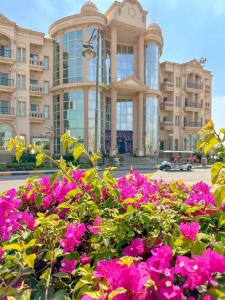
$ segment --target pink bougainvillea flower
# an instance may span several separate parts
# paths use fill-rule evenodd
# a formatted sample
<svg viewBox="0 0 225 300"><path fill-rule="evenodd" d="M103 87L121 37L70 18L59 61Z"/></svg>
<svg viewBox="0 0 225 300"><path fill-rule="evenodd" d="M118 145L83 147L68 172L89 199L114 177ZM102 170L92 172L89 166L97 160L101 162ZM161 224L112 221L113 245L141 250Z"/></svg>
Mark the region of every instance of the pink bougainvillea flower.
<svg viewBox="0 0 225 300"><path fill-rule="evenodd" d="M225 273L225 256L223 256L213 251L213 250L209 248L205 250L202 256L203 261L204 260L206 266L206 263L211 273L221 273L221 274Z"/></svg>
<svg viewBox="0 0 225 300"><path fill-rule="evenodd" d="M184 222L180 224L180 231L185 238L189 240L195 241L199 232L200 228L200 226L198 222L195 222L187 223Z"/></svg>
<svg viewBox="0 0 225 300"><path fill-rule="evenodd" d="M131 244L123 250L123 255L127 256L131 256L135 257L143 254L145 250L144 246L145 248L144 242L141 238L137 238L133 240L132 240Z"/></svg>
<svg viewBox="0 0 225 300"><path fill-rule="evenodd" d="M0 246L0 263L2 261L3 257L3 250Z"/></svg>
<svg viewBox="0 0 225 300"><path fill-rule="evenodd" d="M65 239L60 239L60 244L63 249L63 253L69 252L73 252L75 248L75 247L79 246L81 242L80 240L81 238L84 234L86 229L85 228L85 224L83 223L76 223L73 225L68 225L65 235Z"/></svg>
<svg viewBox="0 0 225 300"><path fill-rule="evenodd" d="M96 217L93 223L93 225L89 225L87 226L88 230L94 234L95 235L96 235L101 231L101 227L100 226L103 220L99 215L98 217Z"/></svg>
<svg viewBox="0 0 225 300"><path fill-rule="evenodd" d="M28 229L32 231L35 229L35 223L36 221L35 217L26 211L22 212L20 219L21 222L25 223Z"/></svg>
<svg viewBox="0 0 225 300"><path fill-rule="evenodd" d="M86 254L82 254L80 257L81 263L81 265L91 264L91 260Z"/></svg>
<svg viewBox="0 0 225 300"><path fill-rule="evenodd" d="M75 270L77 262L75 259L70 260L64 259L61 262L61 267L59 271L65 273L70 274Z"/></svg>

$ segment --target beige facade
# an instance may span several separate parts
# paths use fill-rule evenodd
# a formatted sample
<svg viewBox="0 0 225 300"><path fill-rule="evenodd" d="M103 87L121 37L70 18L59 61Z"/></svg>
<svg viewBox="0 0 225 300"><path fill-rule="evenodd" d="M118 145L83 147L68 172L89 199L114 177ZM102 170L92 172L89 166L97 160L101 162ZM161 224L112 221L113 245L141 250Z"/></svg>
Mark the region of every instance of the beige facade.
<svg viewBox="0 0 225 300"><path fill-rule="evenodd" d="M159 63L163 48L163 37L159 25L154 22L149 25L146 24L147 13L137 0L124 0L120 2L115 1L104 14L100 13L95 4L90 1L85 2L81 9L80 13L60 19L51 25L49 29L50 38L46 39L43 34L19 27L1 15L0 20L0 78L5 78L5 72L9 74L6 85L0 85L0 100L9 101L9 109L3 109L4 113L0 115L0 128L10 127L13 135L23 134L29 143L35 137L42 138L49 137L49 126L54 128L55 151L60 153L59 136L69 129L73 135L84 142L85 146L89 151L93 151L95 138L95 95L96 73L96 58L88 59L82 56L83 44L96 34L96 30L100 31L99 99L98 108L98 149L113 155L117 153L128 153L140 156L149 155L157 155L160 149L177 149L181 150L193 147L198 129L211 117L211 73L203 69L199 62L195 60L181 65L169 62ZM26 113L21 117L21 106L20 102L26 102ZM45 93L47 82L49 86L49 93ZM20 82L24 80L21 75L25 75L25 86ZM96 49L96 38L92 46ZM49 113L47 118L46 111L49 106ZM7 106L4 101L1 107ZM35 109L38 105L38 111L31 111ZM48 60L48 69L45 65Z"/></svg>
<svg viewBox="0 0 225 300"><path fill-rule="evenodd" d="M23 135L27 143L34 142L45 143L45 148L49 148L49 129L52 125L52 97L50 94L50 88L52 85L52 50L53 44L52 40L44 38L44 34L19 27L4 16L0 14L0 150L1 161L4 157L5 153L4 148L4 142L9 138L16 135Z"/></svg>
<svg viewBox="0 0 225 300"><path fill-rule="evenodd" d="M161 86L162 96L160 100L160 130L159 134L160 144L159 148L166 150L190 150L195 151L198 139L198 132L211 118L211 110L212 106L211 99L211 85L212 77L211 72L205 70L201 64L196 60L192 60L192 61L182 64L167 62L161 63Z"/></svg>

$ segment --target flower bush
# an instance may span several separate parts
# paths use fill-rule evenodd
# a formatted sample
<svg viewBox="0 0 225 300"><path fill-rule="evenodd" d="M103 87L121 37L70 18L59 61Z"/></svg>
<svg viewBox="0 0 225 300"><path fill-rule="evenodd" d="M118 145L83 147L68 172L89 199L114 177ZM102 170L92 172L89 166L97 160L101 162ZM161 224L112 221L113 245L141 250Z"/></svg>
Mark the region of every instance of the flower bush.
<svg viewBox="0 0 225 300"><path fill-rule="evenodd" d="M128 175L117 180L111 176L111 169L106 169L101 178L95 168L85 171L77 169L61 160L55 162L60 169L52 178L28 179L26 184L17 191L13 189L0 195L0 299L34 299L45 300L49 299L116 300L186 299L190 300L199 299L225 299L225 218L223 210L223 200L218 204L217 197L207 184L200 182L191 187L181 182L168 183L154 180L135 171L130 171ZM62 143L65 148L72 147L74 158L86 153L82 146L66 133L62 138ZM27 148L21 138L9 141L9 149L16 151L17 159ZM38 148L29 144L28 148L36 152L38 164L49 157ZM94 164L98 157L94 155L90 158Z"/></svg>

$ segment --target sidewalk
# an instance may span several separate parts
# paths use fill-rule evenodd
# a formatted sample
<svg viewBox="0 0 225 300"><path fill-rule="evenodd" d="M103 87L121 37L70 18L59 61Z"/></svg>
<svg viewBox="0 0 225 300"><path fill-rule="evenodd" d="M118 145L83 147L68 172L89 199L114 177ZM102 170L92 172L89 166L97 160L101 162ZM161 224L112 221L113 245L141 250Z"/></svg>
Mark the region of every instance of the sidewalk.
<svg viewBox="0 0 225 300"><path fill-rule="evenodd" d="M36 170L32 171L6 171L0 172L0 177L3 176L12 176L29 175L33 175L31 176L40 175L46 175L53 174L58 171L56 170Z"/></svg>

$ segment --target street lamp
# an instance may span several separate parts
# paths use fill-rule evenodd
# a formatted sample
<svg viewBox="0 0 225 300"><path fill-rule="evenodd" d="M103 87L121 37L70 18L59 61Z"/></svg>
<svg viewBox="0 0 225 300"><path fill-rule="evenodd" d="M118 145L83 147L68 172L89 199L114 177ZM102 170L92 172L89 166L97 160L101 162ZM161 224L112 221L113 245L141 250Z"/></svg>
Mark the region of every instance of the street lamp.
<svg viewBox="0 0 225 300"><path fill-rule="evenodd" d="M97 153L98 147L98 112L99 92L99 66L100 58L99 60L100 44L100 31L99 27L98 29L95 28L92 33L91 37L90 37L89 41L83 44L84 51L82 52L83 56L89 59L96 57L96 95L95 114L95 131L94 148L94 152ZM93 42L96 38L97 43L96 46L96 51L95 53Z"/></svg>

